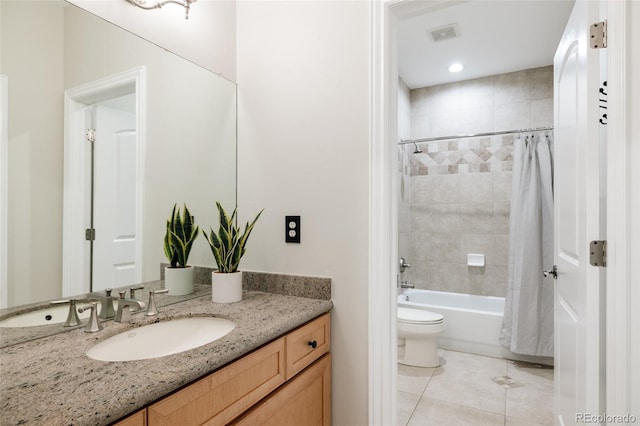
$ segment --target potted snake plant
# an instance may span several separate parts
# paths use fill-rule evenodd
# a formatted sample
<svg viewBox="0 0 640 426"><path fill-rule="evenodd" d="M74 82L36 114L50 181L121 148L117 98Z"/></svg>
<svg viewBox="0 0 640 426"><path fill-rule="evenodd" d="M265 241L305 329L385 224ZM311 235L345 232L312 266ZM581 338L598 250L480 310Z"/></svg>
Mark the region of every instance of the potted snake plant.
<svg viewBox="0 0 640 426"><path fill-rule="evenodd" d="M219 223L218 234L212 228L208 236L203 229L203 233L209 244L218 269L212 273L212 301L219 303L230 303L242 300L242 272L238 271L239 263L246 250L246 245L248 238L263 210L260 211L251 223L247 222L242 232L235 224L237 212L237 207L229 217L220 202L216 202L219 215Z"/></svg>
<svg viewBox="0 0 640 426"><path fill-rule="evenodd" d="M164 239L164 248L165 254L171 265L165 268L165 286L171 295L183 295L193 293L193 267L187 265L188 259L193 243L198 235L199 227L194 225L192 217L185 203L181 212L175 203L170 217L166 223L166 231Z"/></svg>

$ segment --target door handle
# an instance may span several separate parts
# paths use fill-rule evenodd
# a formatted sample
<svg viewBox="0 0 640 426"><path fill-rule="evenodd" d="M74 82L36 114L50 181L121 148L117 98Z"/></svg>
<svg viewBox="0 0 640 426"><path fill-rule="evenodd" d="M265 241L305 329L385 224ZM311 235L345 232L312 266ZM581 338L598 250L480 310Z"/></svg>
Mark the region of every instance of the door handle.
<svg viewBox="0 0 640 426"><path fill-rule="evenodd" d="M549 276L550 275L555 279L557 279L557 275L558 275L557 271L557 267L556 265L552 265L554 266L550 269L547 269L543 270L543 275L545 278Z"/></svg>

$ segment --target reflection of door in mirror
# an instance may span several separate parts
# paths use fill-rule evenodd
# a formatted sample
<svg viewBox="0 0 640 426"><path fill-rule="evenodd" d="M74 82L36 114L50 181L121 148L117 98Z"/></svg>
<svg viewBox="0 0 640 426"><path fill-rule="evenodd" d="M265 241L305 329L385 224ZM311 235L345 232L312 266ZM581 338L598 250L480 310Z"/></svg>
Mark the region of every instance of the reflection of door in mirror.
<svg viewBox="0 0 640 426"><path fill-rule="evenodd" d="M146 112L146 103L144 95L145 68L141 67L112 75L65 91L65 161L64 176L65 185L63 223L63 295L67 296L129 285L142 281L142 237L145 133L141 124Z"/></svg>
<svg viewBox="0 0 640 426"><path fill-rule="evenodd" d="M135 113L135 98L132 94L103 102L93 107L95 137L92 167L94 179L91 212L93 223L89 225L94 231L89 244L93 244L93 250L89 257L91 273L89 281L91 291L120 287L133 284L140 281L136 266L135 244L137 235L136 226L136 197L137 139Z"/></svg>

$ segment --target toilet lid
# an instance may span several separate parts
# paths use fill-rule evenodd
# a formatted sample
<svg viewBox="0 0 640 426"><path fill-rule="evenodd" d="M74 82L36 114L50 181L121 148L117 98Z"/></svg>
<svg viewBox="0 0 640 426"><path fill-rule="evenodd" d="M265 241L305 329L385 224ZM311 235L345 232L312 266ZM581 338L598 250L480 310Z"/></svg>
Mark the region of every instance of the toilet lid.
<svg viewBox="0 0 640 426"><path fill-rule="evenodd" d="M405 322L414 323L439 323L443 322L443 315L419 309L415 309L403 307L397 307L397 315L398 319Z"/></svg>

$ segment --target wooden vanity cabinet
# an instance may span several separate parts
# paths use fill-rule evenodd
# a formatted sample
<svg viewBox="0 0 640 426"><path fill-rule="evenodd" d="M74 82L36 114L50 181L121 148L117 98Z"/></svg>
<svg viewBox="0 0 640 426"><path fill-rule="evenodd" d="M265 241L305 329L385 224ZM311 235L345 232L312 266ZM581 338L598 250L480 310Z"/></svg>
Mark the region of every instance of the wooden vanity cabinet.
<svg viewBox="0 0 640 426"><path fill-rule="evenodd" d="M256 425L267 426L331 426L331 354L327 353L297 376L252 408L240 418L231 424L235 426L252 426Z"/></svg>
<svg viewBox="0 0 640 426"><path fill-rule="evenodd" d="M115 423L113 426L147 426L147 410L148 409L144 408Z"/></svg>
<svg viewBox="0 0 640 426"><path fill-rule="evenodd" d="M116 426L153 426L224 425L228 424L249 425L263 424L282 425L331 425L331 369L330 342L330 314L324 314L211 374L118 422Z"/></svg>

